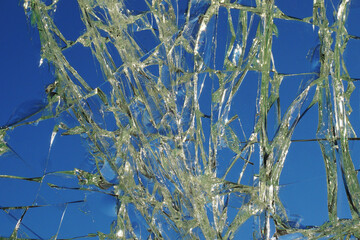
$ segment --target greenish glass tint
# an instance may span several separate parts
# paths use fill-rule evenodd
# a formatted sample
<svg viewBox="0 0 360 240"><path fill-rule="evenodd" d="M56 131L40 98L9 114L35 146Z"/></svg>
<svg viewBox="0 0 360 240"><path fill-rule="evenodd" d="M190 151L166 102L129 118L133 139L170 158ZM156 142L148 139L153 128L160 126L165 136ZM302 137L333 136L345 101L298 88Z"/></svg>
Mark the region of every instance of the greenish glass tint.
<svg viewBox="0 0 360 240"><path fill-rule="evenodd" d="M360 37L347 32L347 17L352 8L356 9L358 3L345 0L337 2L321 0L292 3L302 5L305 11L287 13L284 1L264 0L247 1L221 0L137 0L76 0L83 28L73 39L57 18L57 9L65 0L23 0L23 6L32 26L37 28L41 44L41 65L48 64L53 71L54 82L46 87L46 103L31 113L17 118L0 129L0 155L12 151L6 135L11 138L11 131L25 125L36 125L45 121L54 121L49 150L50 155L55 139L79 135L86 142L87 162L92 168L59 169L52 171L44 170L42 176L17 176L9 173L0 175L2 179L20 180L41 186L45 180L54 178L54 182L46 181L49 189L90 193L79 200L72 200L62 204L59 229L49 235L56 240L61 232L60 227L69 206L93 201L90 194L100 193L101 198L111 206L106 212L114 218L108 232L94 231L81 236L65 236L69 239L82 238L118 239L270 239L360 239L360 186L351 145L357 141L357 123L351 120L351 101L354 97L357 78L348 72L346 54L348 41L359 41ZM286 192L288 183L281 181L282 176L287 177L287 161L295 161L288 154L301 143L301 151L307 151L306 144L317 145L321 152L314 160L325 168L323 182L326 193L327 216L323 216L321 225L300 224L300 219L294 219L295 211L287 207L281 192ZM21 223L31 209L48 207L35 201L31 204L14 207L1 207L9 216L15 210L22 210L10 238L42 238ZM348 203L340 203L349 207L352 218L339 217L339 186L345 190ZM82 61L87 61L90 65L77 65L76 56L79 51L84 53ZM76 180L76 186L69 187L56 178ZM101 72L96 78L85 71L97 69ZM105 205L98 204L95 208L106 209ZM301 125L304 120L308 122L306 126Z"/></svg>

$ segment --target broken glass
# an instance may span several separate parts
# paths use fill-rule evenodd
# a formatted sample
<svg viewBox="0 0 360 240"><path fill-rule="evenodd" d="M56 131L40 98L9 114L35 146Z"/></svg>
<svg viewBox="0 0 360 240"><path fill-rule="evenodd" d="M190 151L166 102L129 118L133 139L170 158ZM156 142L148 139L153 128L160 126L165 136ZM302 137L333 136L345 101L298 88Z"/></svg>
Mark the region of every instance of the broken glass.
<svg viewBox="0 0 360 240"><path fill-rule="evenodd" d="M0 127L0 150L1 218L0 237L15 239L75 239L80 238L111 239L359 239L360 191L358 172L359 95L357 86L360 74L356 62L360 48L358 20L359 2L329 0L293 1L277 0L134 0L23 0L22 4L26 17L38 34L36 40L41 45L39 67L48 72L41 96L20 104Z"/></svg>

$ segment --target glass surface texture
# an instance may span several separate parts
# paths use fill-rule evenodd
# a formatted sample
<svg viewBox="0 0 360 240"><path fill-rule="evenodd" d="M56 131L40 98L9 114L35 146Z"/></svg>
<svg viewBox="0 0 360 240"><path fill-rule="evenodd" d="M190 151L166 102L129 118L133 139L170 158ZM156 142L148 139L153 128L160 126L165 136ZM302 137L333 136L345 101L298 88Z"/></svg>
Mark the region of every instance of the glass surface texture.
<svg viewBox="0 0 360 240"><path fill-rule="evenodd" d="M5 2L0 15L4 36L0 38L0 51L2 58L0 103L0 237L6 239L323 239L360 239L360 189L358 173L360 169L360 90L360 0L75 0L22 0Z"/></svg>

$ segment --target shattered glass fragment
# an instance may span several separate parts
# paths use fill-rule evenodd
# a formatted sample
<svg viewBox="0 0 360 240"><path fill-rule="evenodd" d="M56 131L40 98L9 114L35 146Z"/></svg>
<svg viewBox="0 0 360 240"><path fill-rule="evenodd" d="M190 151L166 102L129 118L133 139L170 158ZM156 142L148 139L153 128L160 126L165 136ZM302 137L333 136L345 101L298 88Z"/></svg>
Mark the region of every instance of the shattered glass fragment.
<svg viewBox="0 0 360 240"><path fill-rule="evenodd" d="M235 1L231 0L139 0L135 1L73 0L23 0L22 6L32 27L37 29L40 53L36 66L51 73L44 82L41 98L32 96L10 113L4 111L8 120L0 126L0 176L1 192L0 237L15 239L74 239L78 238L127 239L359 239L360 192L358 155L359 105L357 54L359 50L358 0L331 1L325 0L294 1L266 0Z"/></svg>

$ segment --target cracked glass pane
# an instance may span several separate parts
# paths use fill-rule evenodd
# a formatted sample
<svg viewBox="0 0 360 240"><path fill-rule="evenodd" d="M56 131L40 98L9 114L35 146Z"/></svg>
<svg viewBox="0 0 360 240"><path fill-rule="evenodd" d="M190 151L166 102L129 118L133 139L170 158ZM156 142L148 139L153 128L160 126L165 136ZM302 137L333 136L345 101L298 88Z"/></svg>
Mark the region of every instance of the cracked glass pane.
<svg viewBox="0 0 360 240"><path fill-rule="evenodd" d="M0 237L6 239L317 239L359 239L360 235L359 139L357 135L360 130L359 68L360 38L359 18L360 0L133 0L22 0L18 5L11 3L1 8L1 24L8 35L1 38L0 50L4 60L2 75L0 127Z"/></svg>

